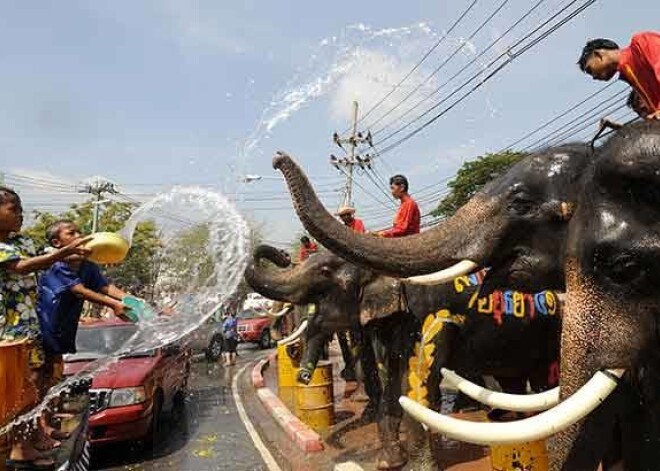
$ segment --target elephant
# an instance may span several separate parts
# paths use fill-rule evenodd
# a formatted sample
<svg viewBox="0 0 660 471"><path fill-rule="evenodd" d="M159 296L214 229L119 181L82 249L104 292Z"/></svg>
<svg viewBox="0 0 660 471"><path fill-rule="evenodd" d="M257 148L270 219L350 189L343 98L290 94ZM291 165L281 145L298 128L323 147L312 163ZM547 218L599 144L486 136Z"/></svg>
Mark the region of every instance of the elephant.
<svg viewBox="0 0 660 471"><path fill-rule="evenodd" d="M479 286L483 278L478 275L464 276L447 285L426 286L380 275L370 270L360 268L327 251L316 253L299 265L283 269L267 269L258 263L260 257L269 257L275 250L261 246L255 252L255 258L248 266L244 277L252 288L269 298L300 304L312 304L316 312L308 318L307 343L298 378L302 382L308 381L319 357L322 346L333 332L363 326L369 344L361 350L374 354L378 367L370 370L378 373L378 430L382 448L379 458L379 468L397 467L405 463L406 455L399 442L399 429L403 412L397 400L404 390L417 399L437 406L440 402L441 368L448 367L464 373L494 375L507 391L520 393L529 378L535 392L548 388L548 374L550 367L558 358L560 315L555 293L543 293L536 298L522 293L496 291L485 297L479 297ZM411 437L425 460L429 456L428 441L418 429Z"/></svg>
<svg viewBox="0 0 660 471"><path fill-rule="evenodd" d="M295 209L305 229L324 246L346 260L389 276L407 277L427 274L457 266L464 266L464 272L452 271L455 276L473 271L478 267L490 267L483 286L483 290L514 289L529 292L551 289L564 290L564 253L568 224L580 188L579 179L592 157L592 150L586 144L566 144L530 154L478 192L453 215L434 227L417 235L394 239L380 238L354 232L335 219L322 205L305 175L293 159L284 153L276 154L272 166L282 172L290 191Z"/></svg>
<svg viewBox="0 0 660 471"><path fill-rule="evenodd" d="M605 467L621 458L625 470L660 470L660 392L657 387L660 362L658 319L660 312L660 296L655 281L660 273L660 189L660 122L645 122L625 126L597 150L581 178L576 208L568 227L565 255L566 303L561 336L560 404L536 417L497 428L481 425L479 431L464 428L462 432L468 441L488 442L504 436L521 440L549 437L550 470L596 470L602 461ZM417 405L407 404L407 409L438 431L461 428L463 424L447 421L431 412L423 418ZM611 456L614 449L621 456Z"/></svg>
<svg viewBox="0 0 660 471"><path fill-rule="evenodd" d="M581 423L575 424L553 438L553 469L595 469L608 432L616 425L625 433L621 436L626 469L660 469L660 398L658 383L660 351L658 347L660 296L656 281L660 273L660 189L660 122L644 122L629 125L617 132L599 150L584 177L576 211L569 226L566 261L567 307L561 342L562 354L560 383L562 398L568 398L577 393L597 371L614 368L625 369L626 373L619 386L606 402ZM629 413L615 423L614 418L625 412ZM593 447L591 453L585 451L584 447Z"/></svg>

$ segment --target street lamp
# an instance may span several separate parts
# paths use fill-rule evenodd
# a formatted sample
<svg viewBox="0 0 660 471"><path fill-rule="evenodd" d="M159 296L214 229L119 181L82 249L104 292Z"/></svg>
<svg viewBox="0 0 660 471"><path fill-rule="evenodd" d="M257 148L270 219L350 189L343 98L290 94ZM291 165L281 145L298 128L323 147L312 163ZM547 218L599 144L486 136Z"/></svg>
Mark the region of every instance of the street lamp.
<svg viewBox="0 0 660 471"><path fill-rule="evenodd" d="M266 180L284 180L284 178L283 177L271 176L264 176L260 175L248 174L241 178L241 181L245 183L250 183L255 181Z"/></svg>

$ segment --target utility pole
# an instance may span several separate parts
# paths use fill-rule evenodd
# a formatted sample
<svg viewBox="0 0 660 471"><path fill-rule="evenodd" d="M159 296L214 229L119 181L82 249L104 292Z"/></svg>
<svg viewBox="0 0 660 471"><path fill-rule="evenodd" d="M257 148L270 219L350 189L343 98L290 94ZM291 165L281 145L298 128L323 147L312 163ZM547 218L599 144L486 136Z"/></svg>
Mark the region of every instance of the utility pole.
<svg viewBox="0 0 660 471"><path fill-rule="evenodd" d="M355 152L358 145L366 142L372 147L372 137L370 131L365 135L357 131L358 111L358 101L353 101L353 112L351 130L351 134L347 137L341 137L336 131L333 135L333 141L348 154L343 158L338 158L331 154L330 161L334 167L343 171L346 176L346 180L344 196L341 206L352 206L352 197L353 175L355 165L360 165L363 169L365 163L369 164L368 160L362 159ZM343 145L348 144L348 151Z"/></svg>
<svg viewBox="0 0 660 471"><path fill-rule="evenodd" d="M78 191L81 193L88 193L94 195L95 199L92 203L94 207L93 211L92 228L92 233L97 233L100 215L100 205L109 201L107 200L103 200L103 193L117 194L118 192L113 183L101 177L93 177L84 184L83 188Z"/></svg>

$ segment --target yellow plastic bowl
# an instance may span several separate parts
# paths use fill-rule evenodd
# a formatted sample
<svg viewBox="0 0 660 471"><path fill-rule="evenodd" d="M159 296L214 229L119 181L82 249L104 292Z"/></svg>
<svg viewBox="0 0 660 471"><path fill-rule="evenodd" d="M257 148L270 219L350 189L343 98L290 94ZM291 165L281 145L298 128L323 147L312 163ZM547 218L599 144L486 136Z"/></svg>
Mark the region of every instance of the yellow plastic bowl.
<svg viewBox="0 0 660 471"><path fill-rule="evenodd" d="M127 255L129 250L129 243L117 233L109 232L99 232L91 235L92 239L84 245L86 248L91 249L91 253L88 257L89 260L101 264L114 264L119 263L124 260Z"/></svg>

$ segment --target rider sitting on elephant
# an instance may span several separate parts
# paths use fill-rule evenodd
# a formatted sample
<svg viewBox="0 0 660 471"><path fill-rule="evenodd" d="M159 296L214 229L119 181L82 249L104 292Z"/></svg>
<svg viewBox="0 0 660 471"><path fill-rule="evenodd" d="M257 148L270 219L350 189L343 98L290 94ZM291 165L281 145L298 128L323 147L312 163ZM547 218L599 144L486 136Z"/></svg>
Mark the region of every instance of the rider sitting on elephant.
<svg viewBox="0 0 660 471"><path fill-rule="evenodd" d="M631 43L627 48L621 49L614 41L607 39L595 39L588 42L584 47L578 62L580 69L596 80L609 81L618 71L620 79L628 83L639 94L649 111L645 119L660 119L660 34L653 32L643 32L633 36Z"/></svg>
<svg viewBox="0 0 660 471"><path fill-rule="evenodd" d="M402 175L396 175L390 178L390 188L393 197L401 202L400 206L396 213L394 220L393 227L387 230L378 232L375 234L381 237L393 238L406 236L420 233L420 222L421 218L419 208L415 200L408 194L409 186L407 178Z"/></svg>

